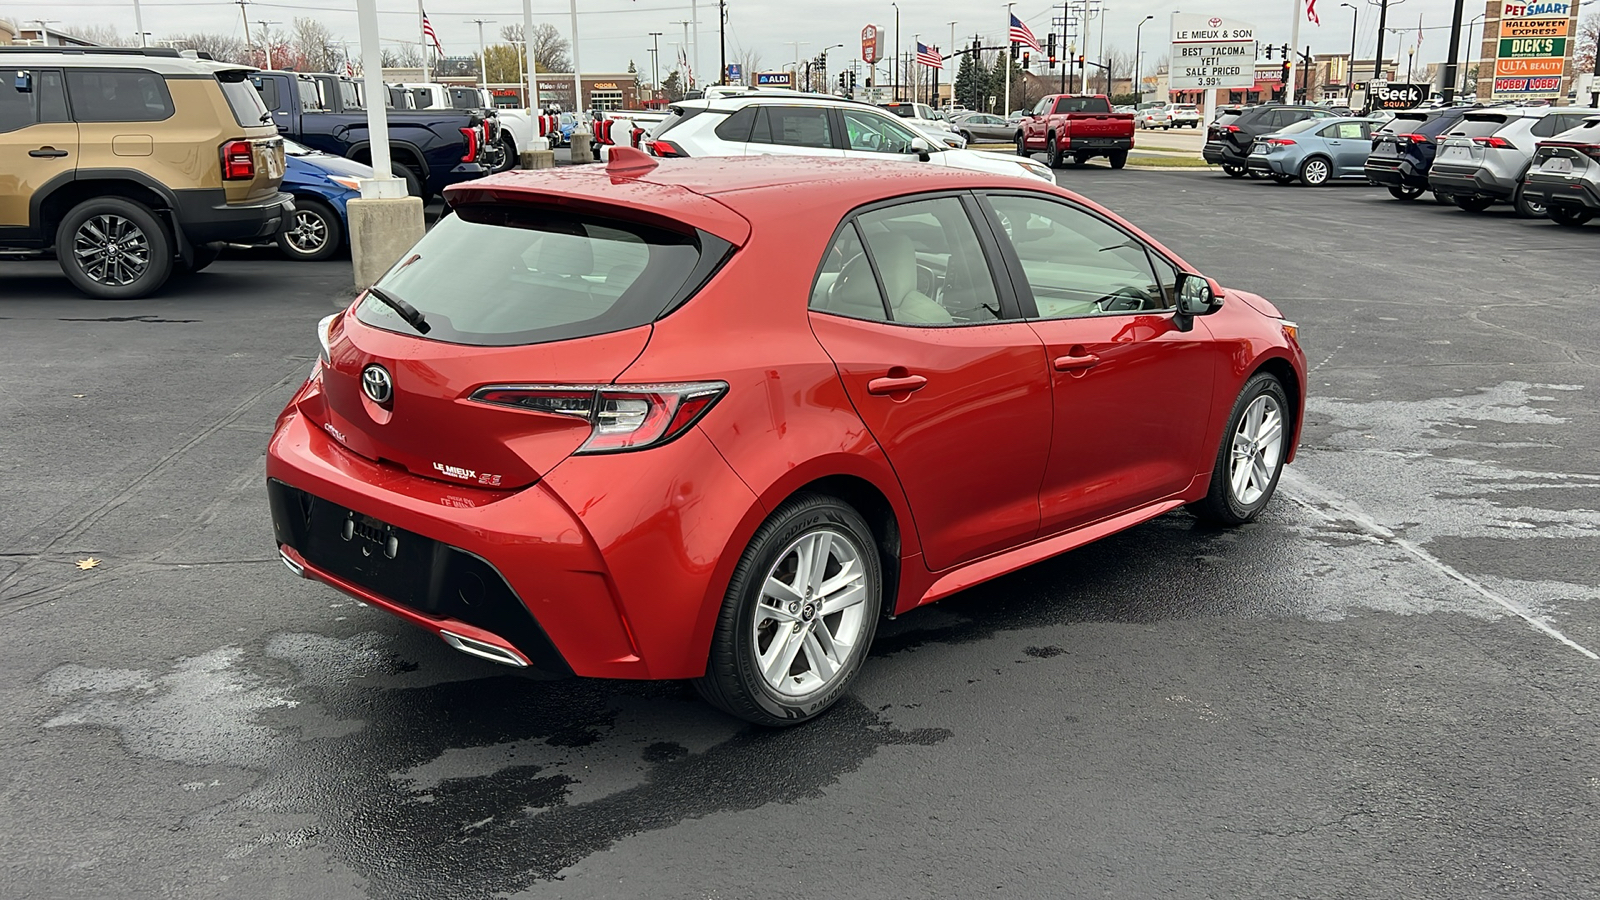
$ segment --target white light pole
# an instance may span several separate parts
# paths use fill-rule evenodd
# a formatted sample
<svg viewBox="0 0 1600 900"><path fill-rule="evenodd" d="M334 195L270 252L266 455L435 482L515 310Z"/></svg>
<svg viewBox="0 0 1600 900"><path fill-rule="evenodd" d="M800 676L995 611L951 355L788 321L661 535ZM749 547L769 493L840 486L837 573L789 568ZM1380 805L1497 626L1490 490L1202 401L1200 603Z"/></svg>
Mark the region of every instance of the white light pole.
<svg viewBox="0 0 1600 900"><path fill-rule="evenodd" d="M282 21L268 20L258 20L257 24L261 27L262 42L262 46L265 56L265 69L272 69L270 30L270 25L282 24Z"/></svg>
<svg viewBox="0 0 1600 900"><path fill-rule="evenodd" d="M371 162L375 177L360 181L362 199L396 199L407 197L405 181L393 176L385 103L368 103L366 112L369 133ZM364 83L368 97L378 98L384 96L385 89L382 82L382 56L380 46L376 0L357 0L358 23Z"/></svg>
<svg viewBox="0 0 1600 900"><path fill-rule="evenodd" d="M496 20L468 19L463 22L477 24L480 42L480 87L486 91L487 87L486 56L486 47L483 26L487 24L497 24Z"/></svg>
<svg viewBox="0 0 1600 900"><path fill-rule="evenodd" d="M581 79L581 66L579 60L579 36L576 0L569 0L569 6L572 34L571 47L572 53L574 92L577 117L578 121L574 128L574 134L580 134L586 137L592 136L585 113L585 105L583 101Z"/></svg>
<svg viewBox="0 0 1600 900"><path fill-rule="evenodd" d="M49 46L48 41L48 24L61 24L61 20L46 20L36 19L31 21L40 27L41 43L42 46Z"/></svg>
<svg viewBox="0 0 1600 900"><path fill-rule="evenodd" d="M791 88L798 89L801 75L800 52L800 48L809 44L807 41L789 41L784 43L792 45L795 49L795 63L793 81L792 79Z"/></svg>
<svg viewBox="0 0 1600 900"><path fill-rule="evenodd" d="M137 34L139 38L141 48L149 46L146 41L149 34L143 30L142 17L142 12L139 0L133 0L133 6L135 15Z"/></svg>

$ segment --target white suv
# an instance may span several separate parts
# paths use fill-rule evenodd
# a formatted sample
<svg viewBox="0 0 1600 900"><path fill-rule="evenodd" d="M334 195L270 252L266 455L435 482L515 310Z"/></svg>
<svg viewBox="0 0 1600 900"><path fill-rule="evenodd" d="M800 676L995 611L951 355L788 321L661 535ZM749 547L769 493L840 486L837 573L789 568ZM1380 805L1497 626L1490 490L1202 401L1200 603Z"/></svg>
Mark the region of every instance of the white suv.
<svg viewBox="0 0 1600 900"><path fill-rule="evenodd" d="M1035 178L1055 184L1051 169L1033 160L1007 154L944 148L908 127L893 115L874 106L818 94L772 93L764 96L751 92L740 95L685 101L670 106L667 119L651 131L643 149L657 157L697 157L781 155L882 159L890 158L989 173Z"/></svg>

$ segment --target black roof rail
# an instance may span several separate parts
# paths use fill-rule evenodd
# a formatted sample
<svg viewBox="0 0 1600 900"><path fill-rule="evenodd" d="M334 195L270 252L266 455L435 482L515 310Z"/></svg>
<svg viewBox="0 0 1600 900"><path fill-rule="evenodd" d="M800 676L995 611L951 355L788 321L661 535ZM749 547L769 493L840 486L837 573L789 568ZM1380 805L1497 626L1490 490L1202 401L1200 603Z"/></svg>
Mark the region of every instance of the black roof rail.
<svg viewBox="0 0 1600 900"><path fill-rule="evenodd" d="M0 47L0 54L13 53L29 53L75 55L110 55L176 58L184 58L178 49L167 47L75 47L53 46L8 45Z"/></svg>

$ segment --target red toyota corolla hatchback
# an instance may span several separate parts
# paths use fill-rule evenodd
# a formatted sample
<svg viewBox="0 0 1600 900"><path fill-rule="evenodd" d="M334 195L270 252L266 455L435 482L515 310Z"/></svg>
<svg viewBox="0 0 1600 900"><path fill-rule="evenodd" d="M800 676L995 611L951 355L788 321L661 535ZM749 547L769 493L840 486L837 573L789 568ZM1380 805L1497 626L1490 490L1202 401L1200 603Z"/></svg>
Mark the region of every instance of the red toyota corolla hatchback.
<svg viewBox="0 0 1600 900"><path fill-rule="evenodd" d="M658 161L621 148L607 166L510 173L450 188L450 214L350 309L321 323L321 361L279 417L266 471L276 540L288 566L434 632L456 649L506 665L593 677L691 679L717 707L760 724L795 724L823 712L848 688L882 617L893 616L1180 507L1216 524L1242 524L1261 513L1297 443L1306 369L1294 326L1262 297L1222 288L1116 215L1071 193L1017 178L890 163L781 157Z"/></svg>

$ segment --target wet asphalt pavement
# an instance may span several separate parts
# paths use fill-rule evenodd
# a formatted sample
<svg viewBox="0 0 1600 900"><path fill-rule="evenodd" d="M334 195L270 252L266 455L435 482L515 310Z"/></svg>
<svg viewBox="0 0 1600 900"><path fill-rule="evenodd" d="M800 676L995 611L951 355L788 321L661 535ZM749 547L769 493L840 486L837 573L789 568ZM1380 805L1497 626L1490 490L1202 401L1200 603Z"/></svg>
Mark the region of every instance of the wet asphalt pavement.
<svg viewBox="0 0 1600 900"><path fill-rule="evenodd" d="M349 263L286 264L271 251L236 252L156 299L106 304L79 298L49 263L0 263L0 601L1 719L0 896L7 897L1167 897L1594 897L1600 866L1600 490L1600 224L1578 230L1391 199L1371 187L1286 188L1203 173L1090 170L1063 171L1061 182L1117 209L1223 283L1265 294L1297 321L1313 368L1304 448L1262 521L1234 532L1204 531L1181 511L886 624L850 697L816 724L780 732L752 729L710 710L681 684L523 681L286 571L273 557L261 460L274 415L312 364L315 324L349 283Z"/></svg>

